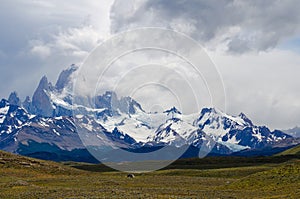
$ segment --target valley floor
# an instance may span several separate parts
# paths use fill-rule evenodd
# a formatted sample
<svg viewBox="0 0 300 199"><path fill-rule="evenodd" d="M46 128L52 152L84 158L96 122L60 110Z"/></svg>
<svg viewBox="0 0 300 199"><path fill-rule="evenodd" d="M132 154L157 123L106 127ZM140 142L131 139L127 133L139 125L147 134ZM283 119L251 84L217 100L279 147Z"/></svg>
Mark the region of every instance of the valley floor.
<svg viewBox="0 0 300 199"><path fill-rule="evenodd" d="M292 159L282 163L268 163L245 165L241 167L217 168L210 168L200 169L201 165L194 166L198 164L193 162L194 168L184 168L176 165L171 168L154 172L141 174L136 174L134 178L127 178L127 173L105 170L100 168L96 173L97 166L72 163L78 168L83 167L85 170L76 169L69 166L51 162L32 159L19 156L12 156L6 153L0 153L0 198L300 198L300 159ZM86 171L93 167L92 171Z"/></svg>

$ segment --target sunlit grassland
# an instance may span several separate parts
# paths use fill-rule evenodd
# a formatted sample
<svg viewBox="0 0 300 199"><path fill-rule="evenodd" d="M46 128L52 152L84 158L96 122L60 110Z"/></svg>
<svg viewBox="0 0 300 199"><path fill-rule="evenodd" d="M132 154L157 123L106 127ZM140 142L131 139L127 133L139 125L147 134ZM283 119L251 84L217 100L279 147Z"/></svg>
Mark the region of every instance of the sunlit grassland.
<svg viewBox="0 0 300 199"><path fill-rule="evenodd" d="M300 160L294 158L282 163L263 163L244 166L225 166L222 164L223 158L216 162L220 162L219 168L214 164L210 169L207 164L203 169L198 159L183 160L173 164L172 168L157 171L148 173L135 174L135 178L131 179L126 177L126 173L115 171L111 171L101 165L90 165L84 169L92 168L91 171L86 171L77 169L57 163L26 158L9 154L0 154L0 177L0 198L300 198ZM78 167L87 164L76 163L72 163ZM207 162L214 162L214 157ZM97 167L101 168L96 172L95 171ZM234 163L229 161L231 165Z"/></svg>

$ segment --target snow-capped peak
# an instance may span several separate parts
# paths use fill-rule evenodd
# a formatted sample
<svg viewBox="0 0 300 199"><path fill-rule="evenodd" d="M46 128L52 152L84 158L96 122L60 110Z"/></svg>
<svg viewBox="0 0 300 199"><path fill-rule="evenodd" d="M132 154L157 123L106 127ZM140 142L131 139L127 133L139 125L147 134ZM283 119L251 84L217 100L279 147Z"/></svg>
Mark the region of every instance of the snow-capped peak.
<svg viewBox="0 0 300 199"><path fill-rule="evenodd" d="M18 106L19 101L15 92L11 94L10 100L12 104L5 100L0 101L0 132L13 132L17 133L14 129L18 130L26 125L29 126L34 122L43 128L47 128L51 129L51 135L60 136L64 137L64 132L75 132L74 125L68 124L73 118L80 123L79 127L90 133L97 133L97 137L103 134L118 142L128 146L133 144L138 145L145 145L151 142L151 146L162 144L172 145L178 147L188 144L199 147L210 139L219 144L232 151L241 150L247 148L261 148L271 143L288 138L289 136L279 131L271 132L268 128L264 127L255 126L249 118L243 113L236 116L231 116L216 108L203 108L199 114L194 114L188 115L182 114L175 106L161 113L148 113L144 111L139 103L129 96L120 97L113 91L108 91L101 95L73 102L72 87L72 78L78 69L77 65L72 65L60 74L55 87L47 80L46 75L42 78L33 96L31 101L29 97L24 101L23 107ZM65 116L63 120L56 116ZM34 133L35 126L32 131Z"/></svg>
<svg viewBox="0 0 300 199"><path fill-rule="evenodd" d="M238 117L240 117L243 121L251 126L253 125L252 121L243 113L241 112Z"/></svg>
<svg viewBox="0 0 300 199"><path fill-rule="evenodd" d="M215 120L219 125L221 121L222 122L224 126L224 129L226 129L233 125L234 126L243 126L241 127L249 126L253 125L250 119L247 118L245 114L242 113L238 116L232 116L225 113L215 108L203 108L201 112L200 117L194 122L198 124L196 125L203 126L213 123Z"/></svg>
<svg viewBox="0 0 300 199"><path fill-rule="evenodd" d="M170 109L163 112L168 114L172 113L183 114L175 107L173 107Z"/></svg>
<svg viewBox="0 0 300 199"><path fill-rule="evenodd" d="M9 95L9 96L8 100L10 104L14 105L21 106L21 102L19 97L18 96L17 92L15 91L13 92Z"/></svg>
<svg viewBox="0 0 300 199"><path fill-rule="evenodd" d="M181 119L180 118L182 117L182 113L175 107L172 107L172 108L163 112L164 113L166 113L168 117L175 118Z"/></svg>

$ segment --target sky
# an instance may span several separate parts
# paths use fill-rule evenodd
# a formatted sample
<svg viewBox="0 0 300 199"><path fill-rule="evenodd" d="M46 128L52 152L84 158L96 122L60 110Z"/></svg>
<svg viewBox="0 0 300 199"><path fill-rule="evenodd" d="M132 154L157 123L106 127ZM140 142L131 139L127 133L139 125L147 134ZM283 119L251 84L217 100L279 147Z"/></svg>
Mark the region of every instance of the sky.
<svg viewBox="0 0 300 199"><path fill-rule="evenodd" d="M257 124L282 129L291 128L300 124L300 15L298 10L300 6L300 1L296 0L254 0L250 1L224 0L129 0L103 0L99 1L89 0L67 0L63 1L55 0L2 0L0 10L0 97L7 98L11 91L17 91L21 98L32 95L41 77L45 74L51 82L55 83L59 72L73 63L81 65L94 48L114 35L127 30L144 27L159 27L173 30L186 34L203 46L218 70L224 84L226 97L226 113L236 115L243 111Z"/></svg>

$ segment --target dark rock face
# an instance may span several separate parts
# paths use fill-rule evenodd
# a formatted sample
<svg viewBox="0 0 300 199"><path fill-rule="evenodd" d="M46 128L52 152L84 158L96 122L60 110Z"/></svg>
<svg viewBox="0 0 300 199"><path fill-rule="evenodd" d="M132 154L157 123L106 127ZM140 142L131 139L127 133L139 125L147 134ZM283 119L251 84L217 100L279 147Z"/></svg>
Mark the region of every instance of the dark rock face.
<svg viewBox="0 0 300 199"><path fill-rule="evenodd" d="M143 110L140 104L134 100L130 97L122 97L119 101L119 108L121 112L129 114L135 114L137 110L139 110L143 111Z"/></svg>
<svg viewBox="0 0 300 199"><path fill-rule="evenodd" d="M18 96L17 91L16 93L15 91L11 93L8 99L8 102L13 105L21 106L21 102Z"/></svg>
<svg viewBox="0 0 300 199"><path fill-rule="evenodd" d="M251 126L254 124L252 122L244 113L240 113L239 116L241 118L247 123Z"/></svg>
<svg viewBox="0 0 300 199"><path fill-rule="evenodd" d="M68 88L68 92L72 91L72 83L71 79L72 75L78 68L76 65L72 64L69 68L61 72L57 81L55 87L49 82L46 76L42 77L37 88L34 93L31 101L29 95L22 104L23 106L29 113L37 115L46 117L65 116L72 116L72 109L62 106L51 99L51 95L56 94L60 94L65 91L63 90ZM72 104L72 97L70 93L67 93L62 100L71 106ZM12 95L12 99L15 99L14 95ZM18 104L19 105L22 103Z"/></svg>
<svg viewBox="0 0 300 199"><path fill-rule="evenodd" d="M34 108L32 104L31 100L29 96L27 96L22 104L25 109L30 113L33 113L34 112Z"/></svg>
<svg viewBox="0 0 300 199"><path fill-rule="evenodd" d="M123 143L126 143L133 144L137 142L131 137L126 134L125 135L116 128L114 128L114 129L109 136L113 139L117 140L121 140L125 142Z"/></svg>
<svg viewBox="0 0 300 199"><path fill-rule="evenodd" d="M138 111L142 111L144 112L140 104L130 97L121 97L123 98L119 99L116 93L112 91L108 91L103 94L104 95L96 96L95 99L95 107L98 108L105 108L109 110L110 112L110 116L119 114L119 112L129 114L134 114Z"/></svg>
<svg viewBox="0 0 300 199"><path fill-rule="evenodd" d="M118 102L119 104L118 98L115 92L111 91L107 91L102 95L95 97L95 107L98 108L106 108L110 110L114 109L114 110L119 106Z"/></svg>
<svg viewBox="0 0 300 199"><path fill-rule="evenodd" d="M60 91L66 87L70 81L71 75L79 68L74 64L72 64L68 69L64 70L61 72L57 81L55 87L58 91Z"/></svg>
<svg viewBox="0 0 300 199"><path fill-rule="evenodd" d="M41 116L45 116L49 117L53 116L53 108L48 91L52 91L53 90L53 86L48 81L46 76L44 76L40 81L39 85L35 92L34 93L32 103L34 111L34 113Z"/></svg>
<svg viewBox="0 0 300 199"><path fill-rule="evenodd" d="M9 102L7 100L3 99L0 101L0 108L3 108L9 105Z"/></svg>

